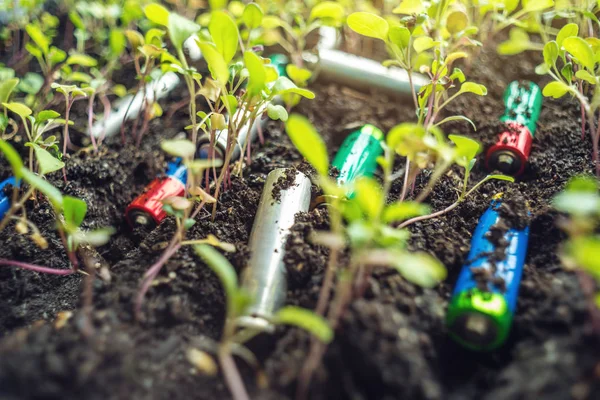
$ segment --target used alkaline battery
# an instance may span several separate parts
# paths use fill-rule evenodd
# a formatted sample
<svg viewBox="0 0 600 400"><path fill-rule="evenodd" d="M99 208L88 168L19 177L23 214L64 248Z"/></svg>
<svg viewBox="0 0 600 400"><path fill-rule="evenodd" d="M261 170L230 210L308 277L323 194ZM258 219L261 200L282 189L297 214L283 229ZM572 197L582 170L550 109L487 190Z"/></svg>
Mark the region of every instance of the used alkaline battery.
<svg viewBox="0 0 600 400"><path fill-rule="evenodd" d="M500 222L502 218L498 211L501 204L501 199L495 199L480 219L473 236L467 261L461 271L448 307L446 322L451 336L465 347L475 350L492 350L503 344L509 333L513 318L528 245L529 228L519 229L509 228L501 238L493 238L492 227ZM495 243L501 243L506 250L500 258L497 254L497 247Z"/></svg>
<svg viewBox="0 0 600 400"><path fill-rule="evenodd" d="M12 186L19 186L20 182L21 181L17 181L15 177L10 177L0 183L0 219L2 219L6 213L7 213L11 206L11 194L6 192L7 186L11 185Z"/></svg>
<svg viewBox="0 0 600 400"><path fill-rule="evenodd" d="M142 228L151 229L157 226L168 215L163 209L163 205L162 201L169 197L180 196L184 196L187 179L187 168L182 164L181 160L177 160L169 163L164 177L157 178L150 183L145 189L143 193L134 200L126 209L126 219L133 228Z"/></svg>
<svg viewBox="0 0 600 400"><path fill-rule="evenodd" d="M377 158L383 154L383 149L381 143L384 137L383 131L371 124L367 124L354 131L345 139L331 164L339 171L337 178L337 182L341 185L351 182L362 176L372 177L378 167Z"/></svg>
<svg viewBox="0 0 600 400"><path fill-rule="evenodd" d="M323 79L359 89L372 89L385 92L398 96L408 97L412 95L408 72L402 69L394 67L387 68L377 61L358 56L334 49L320 49L317 55L307 53L303 54L304 59L315 74L318 80ZM424 76L417 74L411 74L415 91L419 91L421 87L426 85L427 81Z"/></svg>
<svg viewBox="0 0 600 400"><path fill-rule="evenodd" d="M268 176L260 200L249 242L251 253L250 259L242 277L242 285L249 293L252 300L245 316L240 317L237 322L238 326L242 327L271 332L274 328L270 321L278 310L285 304L287 288L287 274L283 259L285 251L286 242L297 213L308 211L311 198L311 183L308 177L302 173L293 169L282 169L274 169Z"/></svg>
<svg viewBox="0 0 600 400"><path fill-rule="evenodd" d="M115 103L112 111L107 119L103 119L98 121L92 126L90 134L97 138L102 136L109 137L114 135L119 132L124 122L137 119L145 103L151 103L159 100L165 97L179 84L180 80L178 76L173 72L167 72L159 78L152 81L147 84L144 89L140 90L134 95L128 95L120 99Z"/></svg>
<svg viewBox="0 0 600 400"><path fill-rule="evenodd" d="M498 140L488 151L486 157L486 165L489 170L497 170L505 174L516 176L522 174L528 161L534 136L542 105L542 94L540 89L535 83L512 81L506 89L504 96L505 111L500 120L506 123L507 129L499 135Z"/></svg>

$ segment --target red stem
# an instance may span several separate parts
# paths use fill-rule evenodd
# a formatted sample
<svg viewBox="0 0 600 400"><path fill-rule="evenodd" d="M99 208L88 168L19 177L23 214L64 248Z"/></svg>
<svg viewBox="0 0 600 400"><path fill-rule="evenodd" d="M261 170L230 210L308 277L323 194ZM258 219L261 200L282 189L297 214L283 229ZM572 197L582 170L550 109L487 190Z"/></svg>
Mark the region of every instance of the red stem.
<svg viewBox="0 0 600 400"><path fill-rule="evenodd" d="M69 275L74 273L75 271L71 269L55 269L36 265L12 260L0 259L0 265L13 266L37 272L50 274L57 275Z"/></svg>

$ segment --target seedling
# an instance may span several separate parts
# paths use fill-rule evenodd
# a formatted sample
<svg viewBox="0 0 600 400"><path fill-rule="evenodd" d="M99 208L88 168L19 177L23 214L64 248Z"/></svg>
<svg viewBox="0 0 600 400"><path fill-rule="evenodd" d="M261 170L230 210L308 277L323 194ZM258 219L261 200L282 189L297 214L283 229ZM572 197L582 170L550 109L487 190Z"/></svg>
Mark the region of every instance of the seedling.
<svg viewBox="0 0 600 400"><path fill-rule="evenodd" d="M52 83L50 86L58 92L63 94L65 102L65 119L68 123L70 115L70 111L74 102L78 98L87 97L91 90L90 88L80 88L75 85L63 85L56 83ZM64 126L63 137L63 148L62 152L65 156L67 153L67 149L72 145L70 144L69 129L68 131L69 124L65 122ZM66 174L63 166L63 171L65 175L65 181L66 179Z"/></svg>
<svg viewBox="0 0 600 400"><path fill-rule="evenodd" d="M498 210L501 204L501 196L496 196L491 205L481 217L471 240L471 248L460 274L448 307L447 319L450 335L464 346L476 350L492 350L502 345L508 336L515 311L520 283L528 245L529 227L518 229L513 227L502 233L503 243L493 239L492 230L504 222ZM502 257L496 256L500 246L504 247Z"/></svg>
<svg viewBox="0 0 600 400"><path fill-rule="evenodd" d="M36 189L46 197L52 206L57 219L57 228L62 241L72 266L72 270L60 270L7 260L3 260L2 263L40 272L61 275L66 275L78 271L78 263L75 253L80 244L84 243L94 246L100 246L106 243L113 231L111 228L104 228L93 231L86 231L80 228L87 212L87 205L83 200L68 196L64 196L51 184L25 167L20 157L11 145L0 139L0 148L11 165L16 181L22 180L30 186L22 197L18 198L19 185L14 185L11 204L0 224L0 231L4 229L10 221L17 220L16 230L23 235L31 232L31 239L41 248L47 248L46 239L42 237L38 229L31 221L27 220L24 204L33 194ZM20 217L14 216L18 211L22 213Z"/></svg>
<svg viewBox="0 0 600 400"><path fill-rule="evenodd" d="M240 332L236 334L237 321L240 321L240 317L248 313L247 308L252 302L252 295L243 287L238 286L237 276L235 270L228 260L212 247L207 245L195 245L194 248L199 257L210 267L220 280L225 293L226 303L226 317L224 329L219 343L215 346L218 359L225 378L226 383L234 399L239 400L245 400L249 399L244 383L240 375L232 355L239 356L251 365L258 367L258 362L252 352L243 345L247 338L252 337L255 332ZM268 323L273 325L290 325L299 327L308 331L324 343L329 343L333 338L333 332L324 319L305 309L293 306L282 307L276 314L270 314Z"/></svg>
<svg viewBox="0 0 600 400"><path fill-rule="evenodd" d="M592 159L595 164L596 175L600 177L599 143L600 139L600 122L597 115L600 108L600 74L597 67L600 62L600 40L594 37L582 38L578 36L579 30L577 24L571 23L561 28L555 40L546 42L543 52L545 62L536 68L536 72L543 74L548 74L555 80L546 85L543 90L543 95L549 97L560 98L568 93L576 98L580 102L582 113L582 140L585 133L585 126L587 121L593 148Z"/></svg>

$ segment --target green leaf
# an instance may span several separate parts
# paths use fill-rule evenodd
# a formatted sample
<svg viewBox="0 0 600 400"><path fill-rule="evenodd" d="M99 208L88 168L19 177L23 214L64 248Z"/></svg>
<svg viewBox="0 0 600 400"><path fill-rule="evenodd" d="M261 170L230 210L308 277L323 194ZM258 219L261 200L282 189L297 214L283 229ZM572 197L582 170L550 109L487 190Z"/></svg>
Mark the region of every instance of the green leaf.
<svg viewBox="0 0 600 400"><path fill-rule="evenodd" d="M4 103L8 102L11 94L19 82L19 78L13 78L0 82L0 103Z"/></svg>
<svg viewBox="0 0 600 400"><path fill-rule="evenodd" d="M529 36L525 30L520 28L515 27L510 30L508 40L499 44L497 48L497 52L502 55L513 55L518 54L524 51L531 49L531 44Z"/></svg>
<svg viewBox="0 0 600 400"><path fill-rule="evenodd" d="M390 41L398 46L401 50L407 48L410 42L411 33L406 27L398 26L392 26L389 30L388 36Z"/></svg>
<svg viewBox="0 0 600 400"><path fill-rule="evenodd" d="M26 182L39 191L45 195L51 203L57 212L61 212L63 205L63 199L62 195L59 190L47 181L40 177L35 174L26 168L22 166L20 174Z"/></svg>
<svg viewBox="0 0 600 400"><path fill-rule="evenodd" d="M109 242L110 236L115 233L115 229L111 227L106 228L102 228L91 231L78 230L71 235L72 236L75 247L83 243L88 244L94 247L99 247L104 245Z"/></svg>
<svg viewBox="0 0 600 400"><path fill-rule="evenodd" d="M425 6L421 0L402 0L401 4L391 11L396 14L403 14L408 15L417 14L421 13L425 11Z"/></svg>
<svg viewBox="0 0 600 400"><path fill-rule="evenodd" d="M41 49L44 54L48 54L51 41L43 32L40 27L36 24L30 23L25 26L26 31L29 36L37 46Z"/></svg>
<svg viewBox="0 0 600 400"><path fill-rule="evenodd" d="M472 139L465 136L457 135L449 135L448 138L455 144L456 148L456 163L461 166L467 168L471 160L475 158L478 153L480 149L480 144L476 141Z"/></svg>
<svg viewBox="0 0 600 400"><path fill-rule="evenodd" d="M446 23L446 29L452 34L456 34L464 30L468 25L468 17L466 13L462 11L453 11L448 15Z"/></svg>
<svg viewBox="0 0 600 400"><path fill-rule="evenodd" d="M270 103L269 103L267 107L267 113L270 119L275 120L287 121L288 117L288 112L287 114L286 108L280 105L274 105Z"/></svg>
<svg viewBox="0 0 600 400"><path fill-rule="evenodd" d="M86 54L82 54L74 53L68 57L67 62L68 65L79 65L83 67L94 67L98 64L97 60L90 56Z"/></svg>
<svg viewBox="0 0 600 400"><path fill-rule="evenodd" d="M16 102L11 102L9 103L2 103L2 105L11 111L23 118L25 118L30 115L32 114L32 110L24 104Z"/></svg>
<svg viewBox="0 0 600 400"><path fill-rule="evenodd" d="M253 96L261 93L265 86L266 80L266 72L265 67L261 58L252 51L246 51L244 54L244 63L249 73L249 76L247 88L248 92Z"/></svg>
<svg viewBox="0 0 600 400"><path fill-rule="evenodd" d="M559 98L563 96L572 89L569 86L562 82L554 81L547 84L544 88L542 92L544 96L548 97Z"/></svg>
<svg viewBox="0 0 600 400"><path fill-rule="evenodd" d="M233 303L235 295L238 291L238 282L237 275L234 268L226 258L212 246L203 244L193 246L196 253L218 277L224 289L227 305L227 312L228 316L232 312L234 307Z"/></svg>
<svg viewBox="0 0 600 400"><path fill-rule="evenodd" d="M229 78L229 70L227 64L223 58L223 57L218 51L215 46L209 43L197 42L200 48L203 56L207 63L212 76L214 79L224 85L228 82Z"/></svg>
<svg viewBox="0 0 600 400"><path fill-rule="evenodd" d="M573 78L573 65L570 61L569 63L565 64L561 70L561 75L565 78L567 82L572 82Z"/></svg>
<svg viewBox="0 0 600 400"><path fill-rule="evenodd" d="M11 166L13 173L17 179L21 178L21 171L23 167L23 162L19 154L14 148L11 144L4 140L0 139L0 149Z"/></svg>
<svg viewBox="0 0 600 400"><path fill-rule="evenodd" d="M551 42L546 43L543 50L543 55L545 64L549 67L553 67L555 64L559 54L559 49L558 44L554 41L549 41Z"/></svg>
<svg viewBox="0 0 600 400"><path fill-rule="evenodd" d="M436 122L436 126L442 125L443 124L447 122L456 121L465 121L469 123L473 128L476 132L476 126L473 121L466 117L461 115L456 115L458 116L451 116L444 119L437 123Z"/></svg>
<svg viewBox="0 0 600 400"><path fill-rule="evenodd" d="M181 50L184 42L191 36L199 31L201 28L199 25L192 21L175 13L170 13L168 16L168 27L169 35L174 46L177 50Z"/></svg>
<svg viewBox="0 0 600 400"><path fill-rule="evenodd" d="M312 77L312 72L305 68L301 68L291 63L286 66L286 73L289 78L296 84L301 86L306 84L308 80Z"/></svg>
<svg viewBox="0 0 600 400"><path fill-rule="evenodd" d="M214 11L211 15L211 19L208 27L209 31L218 51L223 57L225 63L229 64L237 52L239 37L239 32L236 24L228 14L222 11Z"/></svg>
<svg viewBox="0 0 600 400"><path fill-rule="evenodd" d="M33 147L35 154L37 160L39 165L39 174L44 175L62 169L65 165L64 163L56 158L46 150L42 148L38 145L34 143L29 142L25 144L28 147Z"/></svg>
<svg viewBox="0 0 600 400"><path fill-rule="evenodd" d="M63 196L63 212L65 219L66 224L72 229L75 229L81 226L87 212L87 205L85 201L81 199L70 196Z"/></svg>
<svg viewBox="0 0 600 400"><path fill-rule="evenodd" d="M356 12L349 15L347 19L347 23L350 28L361 35L387 41L389 28L388 22L384 19L374 14L366 12Z"/></svg>
<svg viewBox="0 0 600 400"><path fill-rule="evenodd" d="M598 83L597 78L591 74L586 70L579 70L575 73L575 77L581 80L587 81L588 82L593 85L599 84Z"/></svg>
<svg viewBox="0 0 600 400"><path fill-rule="evenodd" d="M429 49L433 47L435 44L434 40L431 37L427 36L421 36L414 39L413 43L413 47L417 53L420 53Z"/></svg>
<svg viewBox="0 0 600 400"><path fill-rule="evenodd" d="M391 204L385 207L383 213L383 222L387 224L398 221L404 220L418 216L430 214L431 210L430 206L421 203L410 201L403 201Z"/></svg>
<svg viewBox="0 0 600 400"><path fill-rule="evenodd" d="M264 15L263 11L259 5L253 2L246 5L243 12L242 17L244 24L250 29L255 29L260 27Z"/></svg>
<svg viewBox="0 0 600 400"><path fill-rule="evenodd" d="M523 12L535 12L544 10L553 6L554 6L554 1L552 0L523 0Z"/></svg>
<svg viewBox="0 0 600 400"><path fill-rule="evenodd" d="M320 18L324 25L337 27L342 25L343 21L345 12L343 7L339 3L332 1L320 1L313 7L310 14L309 21L313 21Z"/></svg>
<svg viewBox="0 0 600 400"><path fill-rule="evenodd" d="M591 71L594 71L595 61L594 54L591 47L589 43L583 39L578 37L568 37L562 42L562 47L574 57L575 57L579 64L582 65Z"/></svg>
<svg viewBox="0 0 600 400"><path fill-rule="evenodd" d="M491 174L493 175L489 175L484 179L488 180L495 179L493 180L498 180L507 181L512 183L515 181L514 177L505 175L497 174Z"/></svg>
<svg viewBox="0 0 600 400"><path fill-rule="evenodd" d="M148 19L156 24L164 26L169 26L169 20L170 12L164 7L160 5L155 3L151 3L144 8L144 13Z"/></svg>
<svg viewBox="0 0 600 400"><path fill-rule="evenodd" d="M447 274L446 267L434 257L424 252L400 252L394 259L394 267L405 279L417 285L428 288L434 287L441 281L446 278Z"/></svg>
<svg viewBox="0 0 600 400"><path fill-rule="evenodd" d="M293 93L309 99L314 99L315 96L314 93L306 89L298 88L289 78L285 77L279 77L275 82L273 86L272 91L276 94L283 95L289 93Z"/></svg>
<svg viewBox="0 0 600 400"><path fill-rule="evenodd" d="M42 87L44 83L44 78L40 74L28 72L18 84L17 89L22 92L27 94L31 94L33 95L37 94Z"/></svg>
<svg viewBox="0 0 600 400"><path fill-rule="evenodd" d="M600 215L600 197L597 193L591 192L572 192L566 191L559 194L554 198L552 204L557 210L563 212L573 215L583 217L596 215Z"/></svg>
<svg viewBox="0 0 600 400"><path fill-rule="evenodd" d="M109 37L109 47L111 56L114 57L120 56L126 48L126 38L123 32L123 30L114 28L110 30Z"/></svg>
<svg viewBox="0 0 600 400"><path fill-rule="evenodd" d="M600 257L597 256L600 254L600 236L593 236L591 237L584 237L573 240L569 243L570 252L578 266L583 268L597 280L600 280Z"/></svg>
<svg viewBox="0 0 600 400"><path fill-rule="evenodd" d="M484 96L487 95L487 89L484 85L475 83L473 82L464 82L461 86L459 92L460 93L472 93L480 96Z"/></svg>
<svg viewBox="0 0 600 400"><path fill-rule="evenodd" d="M563 47L562 46L564 39L569 38L567 37L577 36L579 31L579 28L577 24L573 23L570 23L563 26L557 35L556 40L557 46L558 44L559 49Z"/></svg>
<svg viewBox="0 0 600 400"><path fill-rule="evenodd" d="M333 331L324 318L307 309L295 306L287 306L278 311L274 320L279 324L283 324L295 326L303 329L307 331L317 338L322 342L326 344L331 342L334 336Z"/></svg>
<svg viewBox="0 0 600 400"><path fill-rule="evenodd" d="M374 179L366 177L362 177L357 179L354 185L354 189L355 199L359 205L364 214L372 220L378 216L382 206L382 198L383 194L379 184Z"/></svg>
<svg viewBox="0 0 600 400"><path fill-rule="evenodd" d="M53 110L43 110L45 111L41 111L36 115L35 119L35 123L40 124L45 122L51 119L55 119L61 116L60 115L59 113Z"/></svg>
<svg viewBox="0 0 600 400"><path fill-rule="evenodd" d="M314 127L306 117L298 114L291 114L286 123L286 130L292 142L303 157L307 159L310 164L315 168L320 175L324 176L328 175L329 162L327 150L323 140Z"/></svg>
<svg viewBox="0 0 600 400"><path fill-rule="evenodd" d="M184 139L174 139L172 140L166 140L161 142L161 146L162 150L169 154L174 156L179 157L186 159L192 159L194 156L196 151L196 147L190 140Z"/></svg>

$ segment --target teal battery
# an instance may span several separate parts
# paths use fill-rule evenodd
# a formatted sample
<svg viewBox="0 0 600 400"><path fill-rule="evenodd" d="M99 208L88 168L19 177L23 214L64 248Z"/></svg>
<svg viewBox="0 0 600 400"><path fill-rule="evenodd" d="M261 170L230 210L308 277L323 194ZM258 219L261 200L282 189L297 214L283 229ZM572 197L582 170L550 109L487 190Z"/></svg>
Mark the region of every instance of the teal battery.
<svg viewBox="0 0 600 400"><path fill-rule="evenodd" d="M335 157L331 165L339 171L337 178L337 182L341 185L349 183L362 176L370 177L374 174L378 166L377 160L383 153L382 142L384 135L382 131L374 125L367 124L354 131L345 139Z"/></svg>

